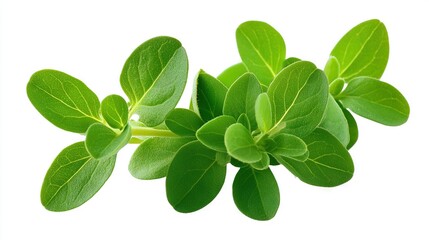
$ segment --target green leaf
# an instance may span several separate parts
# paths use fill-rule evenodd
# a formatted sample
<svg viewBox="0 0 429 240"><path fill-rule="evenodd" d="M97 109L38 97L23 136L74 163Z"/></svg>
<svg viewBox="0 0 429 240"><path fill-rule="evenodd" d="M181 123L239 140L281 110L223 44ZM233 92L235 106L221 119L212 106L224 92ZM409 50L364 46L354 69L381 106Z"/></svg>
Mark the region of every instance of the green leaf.
<svg viewBox="0 0 429 240"><path fill-rule="evenodd" d="M242 113L237 120L237 123L240 123L248 129L251 130L250 122L246 114L244 113Z"/></svg>
<svg viewBox="0 0 429 240"><path fill-rule="evenodd" d="M231 157L231 159L230 163L234 166L240 168L247 166L249 165L247 164L242 162L236 159Z"/></svg>
<svg viewBox="0 0 429 240"><path fill-rule="evenodd" d="M350 135L348 123L347 119L344 114L341 108L331 95L329 96L328 103L324 116L321 123L320 123L319 127L325 129L338 139L344 146L348 145L350 141Z"/></svg>
<svg viewBox="0 0 429 240"><path fill-rule="evenodd" d="M248 129L239 123L235 123L228 127L225 133L225 144L228 154L240 161L247 163L253 163L258 161L262 158L262 154L256 145L254 140L251 135Z"/></svg>
<svg viewBox="0 0 429 240"><path fill-rule="evenodd" d="M339 65L339 73L337 77L344 78L348 83L352 78L360 76L367 76L377 78L381 77L387 65L389 54L389 43L387 31L383 23L378 20L374 19L372 20L366 21L356 26L343 36L341 40L337 44L332 51L330 55L337 58ZM326 74L329 76L335 76L334 71L336 67L332 66L327 68L331 70Z"/></svg>
<svg viewBox="0 0 429 240"><path fill-rule="evenodd" d="M290 57L288 58L283 61L282 68L285 68L290 65L296 62L302 61L301 60L301 59L294 57Z"/></svg>
<svg viewBox="0 0 429 240"><path fill-rule="evenodd" d="M220 166L216 160L216 152L209 149L197 141L186 144L178 151L171 164L167 174L166 185L167 199L176 211L186 213L196 211L206 206L217 196L223 185L226 174L226 166Z"/></svg>
<svg viewBox="0 0 429 240"><path fill-rule="evenodd" d="M272 113L270 101L268 96L267 93L261 93L256 100L255 107L255 116L258 127L263 133L267 132L272 126Z"/></svg>
<svg viewBox="0 0 429 240"><path fill-rule="evenodd" d="M52 70L42 70L33 74L30 79L27 86L27 94L29 99L34 106L46 119L59 128L69 131L79 133L85 133L89 126L97 122L101 121L99 116L100 104L99 100L95 94L84 83L77 79L60 71Z"/></svg>
<svg viewBox="0 0 429 240"><path fill-rule="evenodd" d="M128 167L129 171L134 177L139 179L148 180L160 178L165 177L168 169L174 157L181 147L195 139L190 137L182 137L178 138L172 137L153 137L144 141L136 150L132 156Z"/></svg>
<svg viewBox="0 0 429 240"><path fill-rule="evenodd" d="M361 116L379 123L390 126L397 126L403 124L408 120L410 109L407 101L403 95L394 87L386 83L370 77L361 77L353 79L346 88L337 98L342 103L344 107L348 108L357 114Z"/></svg>
<svg viewBox="0 0 429 240"><path fill-rule="evenodd" d="M216 152L216 157L215 159L219 165L224 166L226 166L231 160L231 155L230 157L227 153L223 152Z"/></svg>
<svg viewBox="0 0 429 240"><path fill-rule="evenodd" d="M234 65L233 65L222 72L217 78L220 82L222 82L228 89L239 77L248 72L247 68L246 67L243 63L239 63Z"/></svg>
<svg viewBox="0 0 429 240"><path fill-rule="evenodd" d="M255 117L255 103L257 98L262 91L260 85L254 74L248 73L243 75L229 88L225 98L225 102L223 108L223 114L232 116L237 120L241 114L245 112L249 119L252 130L256 129L257 125Z"/></svg>
<svg viewBox="0 0 429 240"><path fill-rule="evenodd" d="M348 123L348 127L349 131L350 139L349 143L347 145L347 149L351 149L358 139L358 127L356 121L351 113L346 109L342 107L341 108L342 110L344 115L346 118Z"/></svg>
<svg viewBox="0 0 429 240"><path fill-rule="evenodd" d="M276 147L272 152L273 154L282 156L287 157L291 157L302 156L308 151L306 143L301 139L298 137L294 135L281 133L281 134L276 135L273 139L276 145Z"/></svg>
<svg viewBox="0 0 429 240"><path fill-rule="evenodd" d="M214 150L222 152L227 152L225 145L224 140L225 133L228 127L237 122L234 118L230 116L222 115L206 123L196 132L196 136L199 141L206 146Z"/></svg>
<svg viewBox="0 0 429 240"><path fill-rule="evenodd" d="M222 83L215 78L201 70L200 71L197 78L195 82L194 91L192 97L192 104L194 111L198 113L205 122L206 122L218 116L222 115L222 111L225 97L227 89Z"/></svg>
<svg viewBox="0 0 429 240"><path fill-rule="evenodd" d="M280 204L280 195L278 186L274 176L269 168L261 171L248 167L240 169L235 177L233 184L233 195L234 201L238 209L245 215L256 220L268 220L274 217Z"/></svg>
<svg viewBox="0 0 429 240"><path fill-rule="evenodd" d="M321 70L317 69L315 65L306 61L301 61L295 63L284 69L278 74L268 89L267 93L270 99L273 113L274 122L273 127L270 131L276 131L279 129L286 133L292 134L298 136L304 136L309 134L315 129L322 119L326 107L328 96L328 83L325 75Z"/></svg>
<svg viewBox="0 0 429 240"><path fill-rule="evenodd" d="M339 77L340 73L340 66L338 60L335 56L330 56L325 66L324 71L328 79L329 83L333 82L333 81Z"/></svg>
<svg viewBox="0 0 429 240"><path fill-rule="evenodd" d="M109 95L102 101L101 106L101 112L103 116L103 117L110 126L114 128L121 129L127 124L128 120L128 106L126 102L121 96L117 95Z"/></svg>
<svg viewBox="0 0 429 240"><path fill-rule="evenodd" d="M131 128L128 124L121 133L117 133L108 127L102 124L97 123L90 126L86 134L85 146L92 157L99 159L110 157L117 154L117 152L125 146L131 138Z"/></svg>
<svg viewBox="0 0 429 240"><path fill-rule="evenodd" d="M340 94L344 87L345 83L344 79L340 78L338 78L336 79L330 83L329 87L329 91L331 95L335 97L336 96L339 94Z"/></svg>
<svg viewBox="0 0 429 240"><path fill-rule="evenodd" d="M156 126L163 122L168 112L174 108L180 99L186 83L188 68L188 60L185 50L179 41L170 37L156 37L145 42L136 49L127 60L123 68L120 78L122 88L130 100L130 114L138 114L141 122L150 127Z"/></svg>
<svg viewBox="0 0 429 240"><path fill-rule="evenodd" d="M269 155L265 152L262 152L262 156L260 160L256 162L250 164L251 167L257 170L264 170L268 168L270 164L270 159Z"/></svg>
<svg viewBox="0 0 429 240"><path fill-rule="evenodd" d="M113 170L115 163L116 155L106 159L100 160L92 158L85 148L84 142L79 142L69 146L59 153L46 174L42 187L41 194L41 201L45 208L51 211L66 211L78 207L93 197L104 184L110 176Z"/></svg>
<svg viewBox="0 0 429 240"><path fill-rule="evenodd" d="M303 138L304 141L307 145L309 153L308 158L304 161L300 158L295 159L291 157L277 157L276 159L302 181L311 185L327 187L332 187L343 184L352 178L354 170L353 162L351 157L343 145L333 136L325 130L318 128L309 135Z"/></svg>
<svg viewBox="0 0 429 240"><path fill-rule="evenodd" d="M194 112L190 110L177 108L172 110L167 116L165 122L166 126L174 133L180 136L195 136L196 131L201 127L204 123L200 117Z"/></svg>
<svg viewBox="0 0 429 240"><path fill-rule="evenodd" d="M272 27L266 23L257 21L250 21L243 23L237 28L236 33L237 46L242 60L248 70L256 75L258 80L265 86L269 86L274 77L282 69L282 65L286 54L286 47L282 36Z"/></svg>

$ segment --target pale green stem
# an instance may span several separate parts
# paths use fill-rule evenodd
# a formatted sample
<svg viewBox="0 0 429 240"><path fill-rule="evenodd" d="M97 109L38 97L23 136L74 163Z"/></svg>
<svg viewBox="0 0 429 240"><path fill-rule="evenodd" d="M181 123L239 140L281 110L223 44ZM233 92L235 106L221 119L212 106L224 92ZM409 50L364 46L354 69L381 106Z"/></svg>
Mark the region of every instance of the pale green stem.
<svg viewBox="0 0 429 240"><path fill-rule="evenodd" d="M133 126L132 129L132 135L135 136L148 136L167 137L176 137L178 136L169 130L156 129L147 127L143 127Z"/></svg>

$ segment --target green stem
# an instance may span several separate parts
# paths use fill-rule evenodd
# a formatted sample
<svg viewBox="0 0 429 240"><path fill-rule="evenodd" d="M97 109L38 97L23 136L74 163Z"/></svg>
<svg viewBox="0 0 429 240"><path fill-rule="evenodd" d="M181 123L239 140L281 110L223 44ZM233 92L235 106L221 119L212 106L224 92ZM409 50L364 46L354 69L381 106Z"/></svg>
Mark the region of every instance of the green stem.
<svg viewBox="0 0 429 240"><path fill-rule="evenodd" d="M156 129L147 127L132 126L132 135L135 136L148 136L167 137L176 137L178 136L169 130Z"/></svg>

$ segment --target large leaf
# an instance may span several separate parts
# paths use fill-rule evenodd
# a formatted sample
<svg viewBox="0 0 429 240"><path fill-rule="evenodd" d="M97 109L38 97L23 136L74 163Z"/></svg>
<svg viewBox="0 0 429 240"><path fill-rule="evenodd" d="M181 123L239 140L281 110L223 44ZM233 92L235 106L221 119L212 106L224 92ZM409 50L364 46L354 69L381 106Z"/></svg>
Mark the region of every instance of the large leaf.
<svg viewBox="0 0 429 240"><path fill-rule="evenodd" d="M291 157L286 158L277 156L277 161L282 164L301 180L306 183L317 186L331 187L339 185L344 183L351 179L353 175L354 169L352 158L344 146L333 136L325 130L318 128L309 135L303 138L304 142L307 144L309 155L305 160L299 158L295 159Z"/></svg>
<svg viewBox="0 0 429 240"><path fill-rule="evenodd" d="M269 86L274 77L282 68L282 64L285 58L286 52L286 47L282 36L272 27L266 23L257 21L250 21L243 23L237 28L236 33L237 46L242 60L248 70L256 75L262 85Z"/></svg>
<svg viewBox="0 0 429 240"><path fill-rule="evenodd" d="M241 76L247 72L248 72L247 68L246 67L243 63L238 63L234 65L233 65L225 70L219 75L218 75L217 79L220 81L228 88Z"/></svg>
<svg viewBox="0 0 429 240"><path fill-rule="evenodd" d="M120 78L122 88L130 100L130 115L135 113L140 116L140 120L146 125L150 127L158 125L163 122L168 112L175 107L183 92L187 80L188 62L186 52L179 41L170 37L156 37L145 42L136 49L127 60L123 68Z"/></svg>
<svg viewBox="0 0 429 240"><path fill-rule="evenodd" d="M237 122L232 116L222 115L206 123L196 132L196 136L199 141L206 146L214 150L222 152L227 152L224 141L224 136L226 131L228 127Z"/></svg>
<svg viewBox="0 0 429 240"><path fill-rule="evenodd" d="M71 132L84 133L91 124L101 121L99 116L100 104L98 97L84 83L77 79L60 71L52 70L41 70L32 75L27 86L27 94L31 102L34 106L45 118L58 127Z"/></svg>
<svg viewBox="0 0 429 240"><path fill-rule="evenodd" d="M225 133L225 144L228 154L236 159L246 163L253 163L259 161L263 157L261 152L258 148L254 140L249 131L246 127L239 123L235 123L228 127Z"/></svg>
<svg viewBox="0 0 429 240"><path fill-rule="evenodd" d="M127 144L131 137L131 129L130 125L127 125L122 132L117 133L108 127L102 124L97 123L90 126L86 134L85 145L87 149L91 156L97 159L101 159L115 155Z"/></svg>
<svg viewBox="0 0 429 240"><path fill-rule="evenodd" d="M182 146L195 139L190 137L154 137L146 140L138 147L132 156L129 165L129 171L135 178L147 180L161 178L166 176L169 167L174 157L177 152Z"/></svg>
<svg viewBox="0 0 429 240"><path fill-rule="evenodd" d="M319 127L325 129L333 135L345 146L349 145L350 140L350 136L348 122L341 108L331 95L329 97L327 107L323 118L321 123L320 123Z"/></svg>
<svg viewBox="0 0 429 240"><path fill-rule="evenodd" d="M206 122L218 116L222 115L222 111L225 97L227 89L219 80L201 70L199 73L194 86L194 91L192 95L192 109L200 115L202 119Z"/></svg>
<svg viewBox="0 0 429 240"><path fill-rule="evenodd" d="M242 213L251 218L257 220L268 220L274 217L278 209L280 202L280 195L278 186L274 176L269 168L261 171L248 167L240 169L235 177L233 184L233 195L234 201L237 207Z"/></svg>
<svg viewBox="0 0 429 240"><path fill-rule="evenodd" d="M351 80L343 92L336 97L340 100L344 107L348 108L357 114L361 116L382 124L392 126L397 126L403 124L408 120L410 109L407 101L403 95L395 88L387 83L368 77L359 77Z"/></svg>
<svg viewBox="0 0 429 240"><path fill-rule="evenodd" d="M117 95L109 95L102 101L101 106L101 112L103 116L103 117L110 126L114 128L121 129L127 124L128 120L128 106L126 102L121 96Z"/></svg>
<svg viewBox="0 0 429 240"><path fill-rule="evenodd" d="M112 173L115 163L116 155L106 159L99 160L92 158L87 151L83 142L79 142L69 146L62 151L56 158L49 169L46 175L42 186L41 195L41 201L45 208L52 211L64 211L73 209L81 205L90 199L103 185Z"/></svg>
<svg viewBox="0 0 429 240"><path fill-rule="evenodd" d="M167 173L166 184L167 199L174 209L180 212L191 212L199 210L211 202L218 194L224 182L226 174L226 166L218 164L215 151L209 149L197 141L186 144L178 151L171 164Z"/></svg>
<svg viewBox="0 0 429 240"><path fill-rule="evenodd" d="M326 107L328 96L328 83L325 75L321 70L317 69L315 65L306 61L302 61L291 64L280 72L269 87L267 93L270 99L273 112L274 123L271 131L276 131L282 128L284 132L299 136L304 136L312 132L321 121Z"/></svg>
<svg viewBox="0 0 429 240"><path fill-rule="evenodd" d="M368 76L376 78L380 78L384 71L388 61L389 53L389 43L387 31L383 23L378 20L375 19L366 21L356 26L343 36L331 52L331 56L335 57L334 61L330 59L325 69L328 76L335 76L343 78L348 81L357 76Z"/></svg>
<svg viewBox="0 0 429 240"><path fill-rule="evenodd" d="M167 116L165 122L166 125L171 131L180 136L195 136L196 131L201 127L204 123L200 117L194 112L190 110L186 109L177 108L172 110Z"/></svg>
<svg viewBox="0 0 429 240"><path fill-rule="evenodd" d="M257 128L255 113L255 103L257 98L262 91L261 87L254 74L247 73L243 75L229 88L225 98L223 109L223 114L232 116L236 119L238 119L242 113L246 114L250 122L251 128L253 130Z"/></svg>

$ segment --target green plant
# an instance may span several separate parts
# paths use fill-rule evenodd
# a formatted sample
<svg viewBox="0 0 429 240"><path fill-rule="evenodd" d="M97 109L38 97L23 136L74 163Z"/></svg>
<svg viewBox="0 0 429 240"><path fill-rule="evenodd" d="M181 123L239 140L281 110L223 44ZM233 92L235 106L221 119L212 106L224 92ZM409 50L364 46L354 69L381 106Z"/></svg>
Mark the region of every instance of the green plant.
<svg viewBox="0 0 429 240"><path fill-rule="evenodd" d="M248 217L259 220L267 220L274 217L280 204L279 188L270 167L281 164L302 181L315 186L332 187L345 183L353 177L354 167L352 159L347 150L357 141L357 125L349 109L359 115L386 125L399 125L405 123L409 114L409 105L397 89L379 80L386 66L389 49L386 29L379 20L370 20L355 27L343 37L333 50L324 71L318 69L313 63L295 58L286 58L286 46L280 34L267 23L252 21L241 24L236 31L237 45L242 61L226 70L216 78L201 70L195 80L190 109L175 108L183 92L187 80L188 62L186 52L178 40L168 37L158 37L145 42L134 51L126 62L120 78L121 86L128 98L128 102L118 95L110 95L102 101L80 80L56 70L42 70L33 74L27 86L28 97L37 110L48 120L59 128L86 135L85 141L70 145L59 154L46 174L41 193L42 204L50 211L63 211L76 208L91 198L102 186L113 170L118 151L129 143L140 144L131 158L129 170L134 177L147 180L166 177L166 192L169 203L179 212L191 212L201 209L212 201L223 187L228 163L239 168L233 183L233 198L239 210Z"/></svg>

